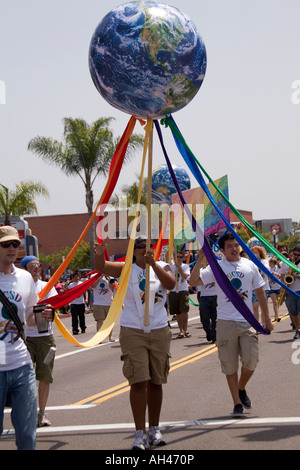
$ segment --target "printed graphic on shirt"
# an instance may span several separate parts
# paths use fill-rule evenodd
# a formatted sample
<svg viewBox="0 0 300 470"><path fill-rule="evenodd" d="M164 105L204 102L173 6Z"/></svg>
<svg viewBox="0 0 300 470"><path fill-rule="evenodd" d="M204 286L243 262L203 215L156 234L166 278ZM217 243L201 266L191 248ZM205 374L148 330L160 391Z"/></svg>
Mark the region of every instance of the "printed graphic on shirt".
<svg viewBox="0 0 300 470"><path fill-rule="evenodd" d="M204 289L209 289L215 286L215 283L213 282L205 285L203 285Z"/></svg>
<svg viewBox="0 0 300 470"><path fill-rule="evenodd" d="M101 281L98 287L98 294L101 295L105 295L109 290L109 289L105 283L106 282Z"/></svg>
<svg viewBox="0 0 300 470"><path fill-rule="evenodd" d="M2 305L1 311L1 315L3 319L0 323L0 341L5 339L8 335L11 335L10 343L12 343L20 337L20 333L14 323L11 319L5 307ZM11 301L19 302L23 299L19 294L11 291L9 292L5 292L6 297ZM18 308L16 304L12 302L14 308L16 313L18 313Z"/></svg>
<svg viewBox="0 0 300 470"><path fill-rule="evenodd" d="M143 305L145 302L145 297L146 281L144 273L140 273L138 276L139 286L140 292L141 290L140 295L142 303ZM161 290L158 290L155 294L155 299L154 303L163 301L163 295L161 292Z"/></svg>
<svg viewBox="0 0 300 470"><path fill-rule="evenodd" d="M232 285L244 301L248 298L249 294L248 290L243 291L242 287L243 283L242 282L243 277L244 279L244 274L241 272L237 271L233 271L233 272L226 274L229 279ZM230 302L230 301L226 296L226 302Z"/></svg>

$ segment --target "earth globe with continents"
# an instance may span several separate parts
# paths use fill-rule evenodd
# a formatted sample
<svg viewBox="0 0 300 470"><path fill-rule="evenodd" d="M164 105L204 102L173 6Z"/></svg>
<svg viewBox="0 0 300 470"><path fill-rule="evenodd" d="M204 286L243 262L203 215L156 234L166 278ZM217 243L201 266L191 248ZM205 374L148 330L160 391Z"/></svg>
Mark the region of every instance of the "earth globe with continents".
<svg viewBox="0 0 300 470"><path fill-rule="evenodd" d="M152 183L152 202L158 204L165 204L172 205L172 194L175 194L177 192L167 165L161 165L153 170ZM185 169L176 165L172 164L173 170L180 188L183 191L190 189L191 185L189 176Z"/></svg>
<svg viewBox="0 0 300 470"><path fill-rule="evenodd" d="M202 84L206 70L206 49L201 37L192 21L178 9L162 3L141 0L124 3L107 14L98 25L91 40L89 51L89 66L92 79L100 95L112 106L124 112L139 118L159 118L179 110L188 104L195 96Z"/></svg>

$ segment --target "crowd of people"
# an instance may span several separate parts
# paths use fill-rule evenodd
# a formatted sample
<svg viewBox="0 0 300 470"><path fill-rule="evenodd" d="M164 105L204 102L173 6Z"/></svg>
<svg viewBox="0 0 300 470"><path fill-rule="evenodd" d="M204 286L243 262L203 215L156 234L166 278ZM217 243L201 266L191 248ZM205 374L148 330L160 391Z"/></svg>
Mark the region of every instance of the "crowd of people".
<svg viewBox="0 0 300 470"><path fill-rule="evenodd" d="M163 386L168 378L172 334L168 315L177 320L178 332L174 339L190 338L192 334L188 330L188 315L190 304L190 292L197 292L200 318L207 341L216 343L222 372L225 376L233 401L233 417L243 417L244 408L251 408L252 403L245 389L257 366L259 353L258 334L228 299L216 281L214 273L201 249L196 263L191 266L187 263L185 250L178 251L170 263L156 260L152 249L148 250L145 238L137 238L134 244L132 268L120 318L120 332L119 337L124 374L130 385L130 404L135 426L135 435L132 449L142 450L166 444L159 427L160 416L163 400ZM78 286L82 281L77 271L68 282L60 282L42 300L45 305L42 316L47 322L47 331L40 332L33 313L46 282L41 280L41 264L36 256L25 256L21 262L21 269L15 266L20 239L17 230L9 226L1 226L0 231L0 296L3 290L6 299L0 298L2 306L0 317L0 435L3 431L3 415L5 406L10 406L12 410L11 416L16 435L17 449L36 449L36 427L52 425L45 412L53 375L54 358L56 347L52 326L53 310L46 300L59 292ZM260 271L256 265L242 252L238 243L232 234L227 233L218 240L221 256L219 264L229 279L235 281L234 285L251 311L270 334L274 327L269 310L268 298L270 298L274 314L274 321L280 321L278 300L283 291L280 285ZM73 336L86 331L85 315L88 307L93 313L97 331L101 328L114 298L124 263L108 261L104 255L105 245L95 244L95 269L103 274L87 291L64 307L64 314L70 307ZM253 246L252 251L278 279L284 282L290 275L289 288L300 295L300 275L286 264L273 257L268 258L263 247ZM291 319L295 339L300 337L299 326L300 299L291 293L287 293L285 300ZM146 270L149 265L149 290L148 319L145 323L145 310ZM298 266L300 259L300 247L295 247L288 257ZM146 413L150 426L146 429ZM110 331L109 341L115 341ZM14 309L21 323L13 314ZM242 367L239 373L239 359ZM46 360L51 350L52 356Z"/></svg>

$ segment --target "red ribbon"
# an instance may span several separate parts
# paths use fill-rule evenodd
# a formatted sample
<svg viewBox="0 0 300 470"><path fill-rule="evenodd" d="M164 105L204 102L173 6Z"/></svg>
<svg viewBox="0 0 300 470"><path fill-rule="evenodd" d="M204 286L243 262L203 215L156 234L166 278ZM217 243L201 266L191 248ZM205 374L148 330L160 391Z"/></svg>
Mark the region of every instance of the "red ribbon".
<svg viewBox="0 0 300 470"><path fill-rule="evenodd" d="M52 306L53 308L58 309L64 306L84 293L102 274L98 273L89 278L89 279L74 287L66 291L64 291L56 295L43 300L39 300L38 304L43 304L46 302Z"/></svg>

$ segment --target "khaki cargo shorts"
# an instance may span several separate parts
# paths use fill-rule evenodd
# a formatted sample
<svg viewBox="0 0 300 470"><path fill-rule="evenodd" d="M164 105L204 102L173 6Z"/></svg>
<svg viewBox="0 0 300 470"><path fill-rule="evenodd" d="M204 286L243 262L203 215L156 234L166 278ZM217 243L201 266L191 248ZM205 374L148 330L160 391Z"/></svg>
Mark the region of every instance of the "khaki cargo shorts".
<svg viewBox="0 0 300 470"><path fill-rule="evenodd" d="M227 375L232 375L238 371L239 363L239 357L244 368L254 371L257 365L259 358L258 335L254 328L251 327L248 322L239 322L217 319L217 339L216 344L218 348L218 354L221 364L222 372Z"/></svg>
<svg viewBox="0 0 300 470"><path fill-rule="evenodd" d="M142 330L124 327L121 326L119 339L122 352L121 360L123 361L123 373L130 385L141 382L151 380L154 384L159 385L166 383L170 367L170 345L172 334L169 326L159 329L153 330L149 333L146 333Z"/></svg>
<svg viewBox="0 0 300 470"><path fill-rule="evenodd" d="M97 305L93 305L93 315L95 320L105 320L108 314L110 307L110 306Z"/></svg>
<svg viewBox="0 0 300 470"><path fill-rule="evenodd" d="M26 344L30 354L33 363L35 367L36 379L43 382L49 383L53 383L53 377L54 357L49 364L44 364L44 360L46 356L49 351L50 347L55 347L56 345L55 340L53 335L45 335L47 336L33 337L26 337Z"/></svg>

